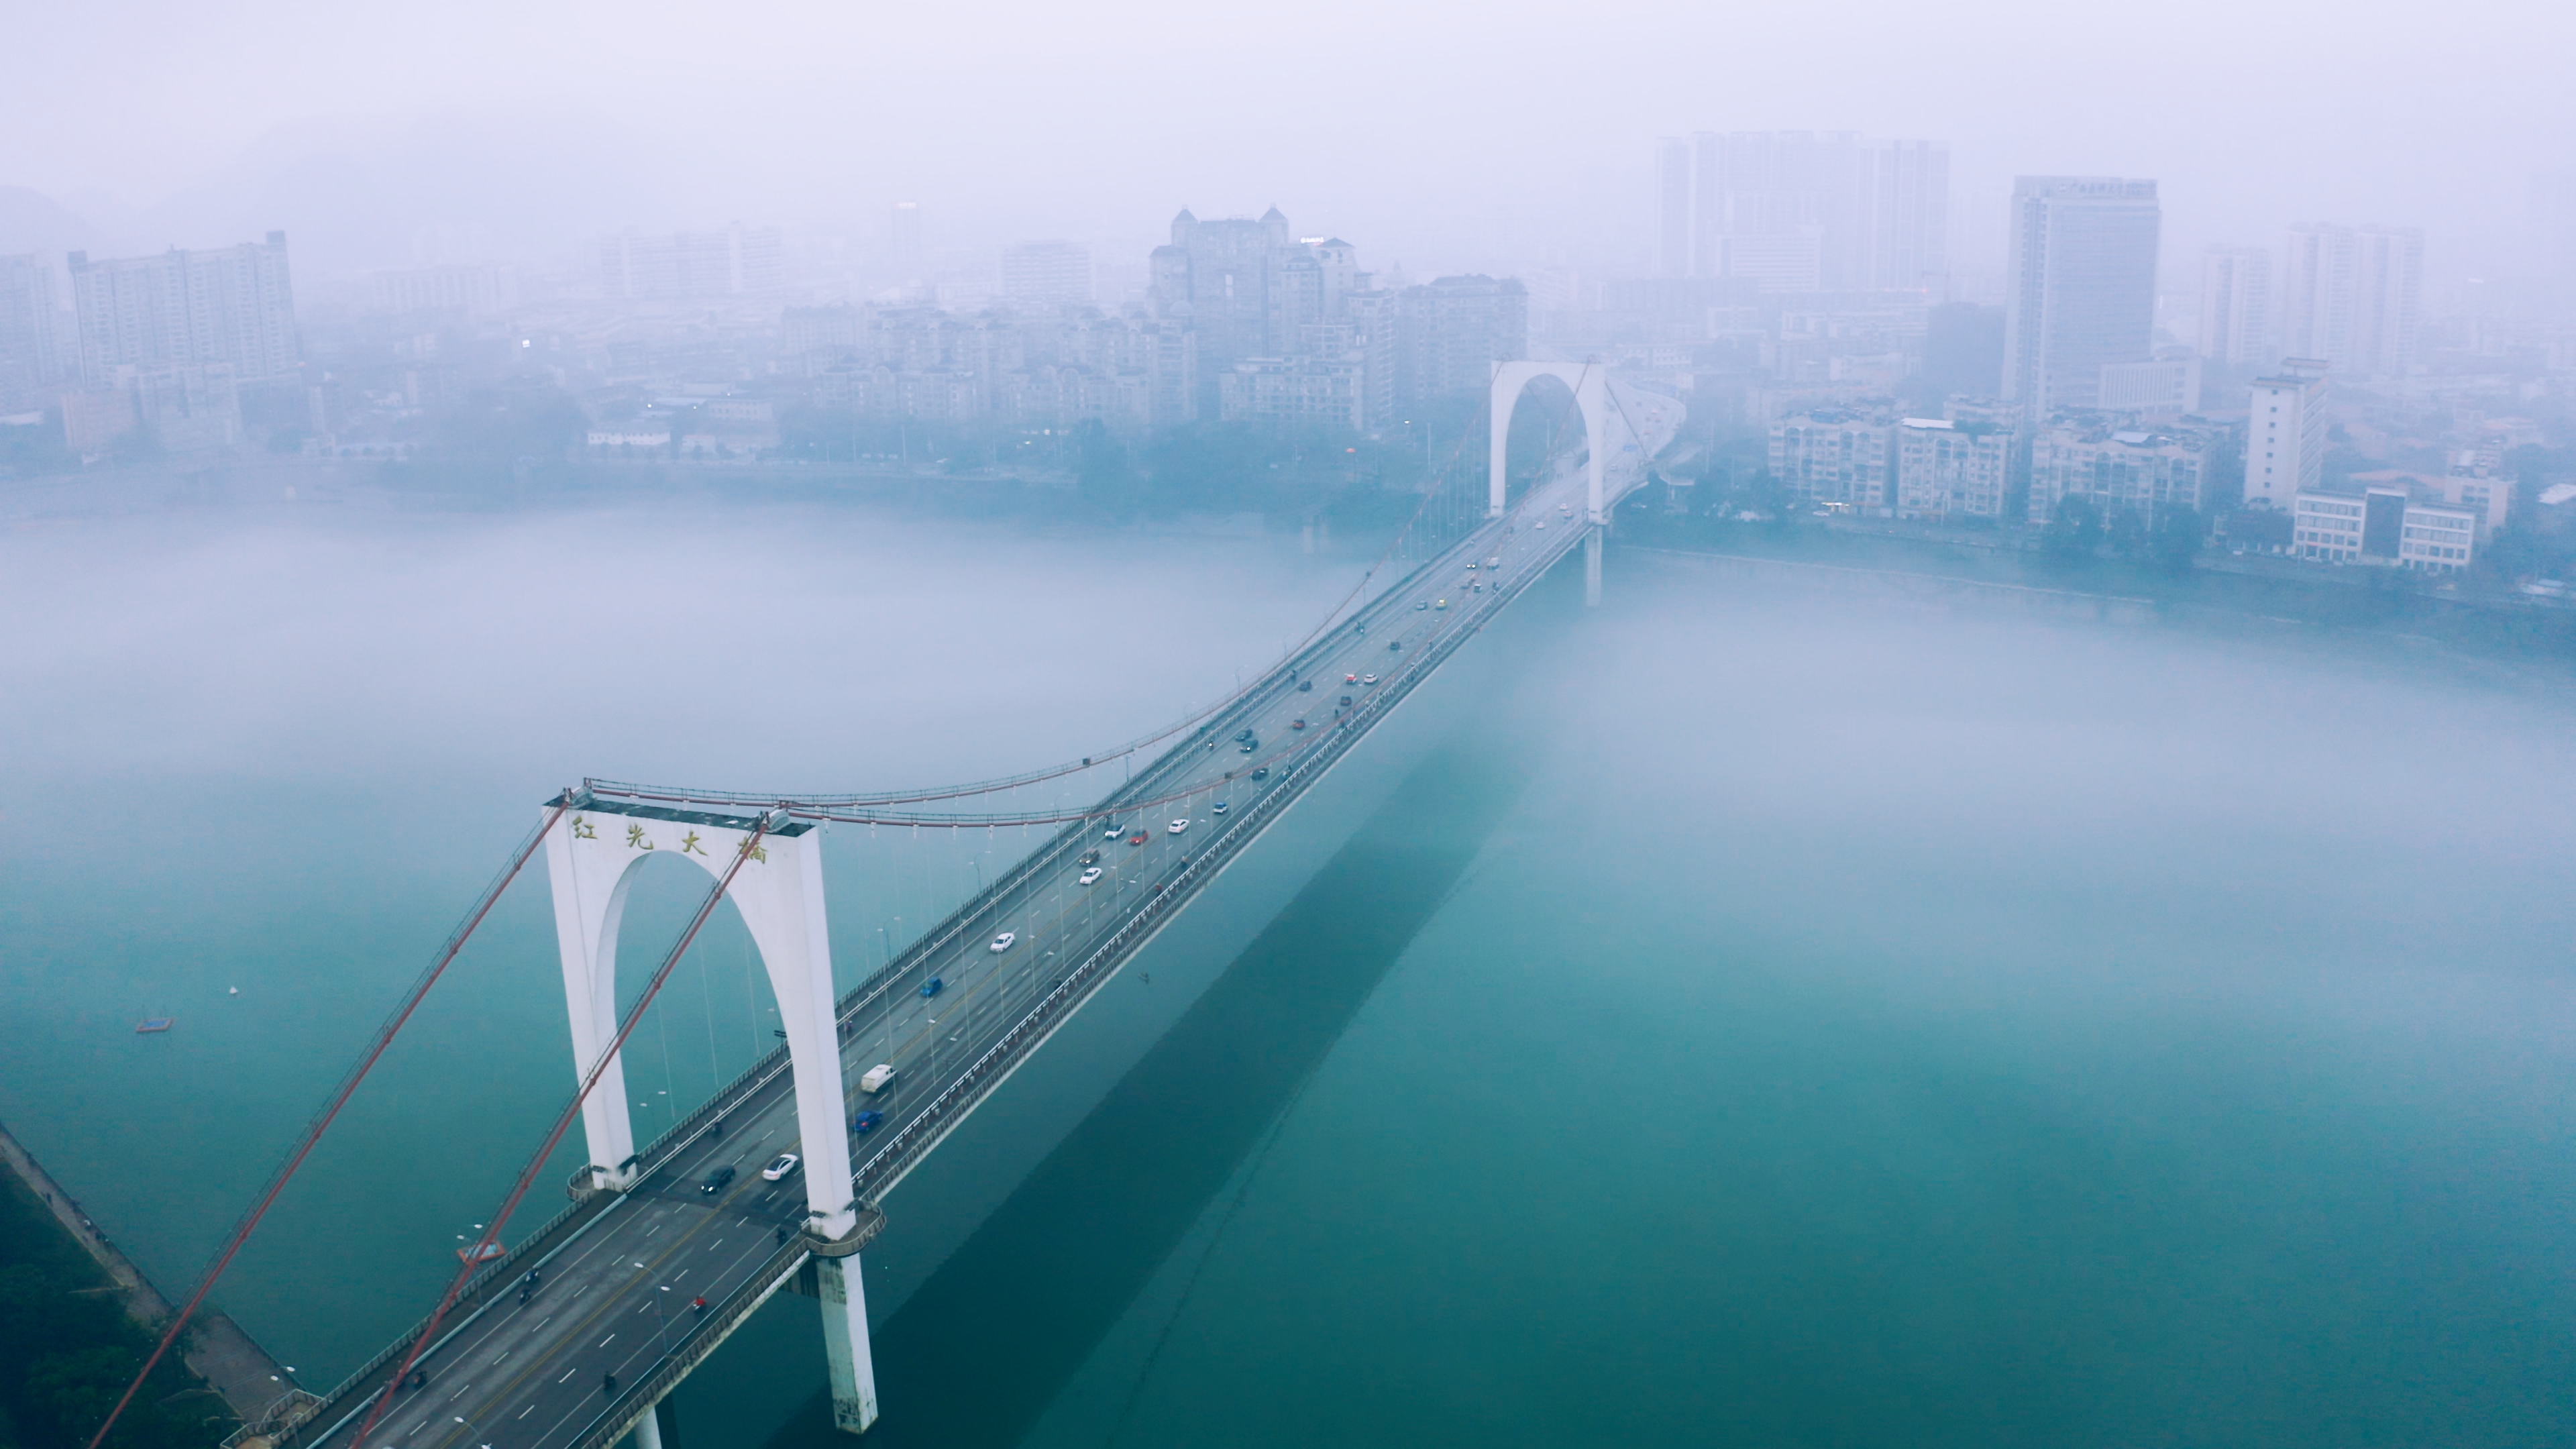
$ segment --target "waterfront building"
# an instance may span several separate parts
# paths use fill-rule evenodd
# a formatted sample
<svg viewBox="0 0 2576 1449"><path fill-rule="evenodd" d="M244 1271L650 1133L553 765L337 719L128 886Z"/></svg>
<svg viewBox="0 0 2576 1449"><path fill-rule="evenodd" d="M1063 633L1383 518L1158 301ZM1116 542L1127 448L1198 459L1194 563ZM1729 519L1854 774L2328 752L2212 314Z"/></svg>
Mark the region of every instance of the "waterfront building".
<svg viewBox="0 0 2576 1449"><path fill-rule="evenodd" d="M1895 511L1899 517L1942 519L1957 517L2000 518L2004 506L2012 448L2012 431L1991 423L1905 417L1894 428Z"/></svg>
<svg viewBox="0 0 2576 1449"><path fill-rule="evenodd" d="M2343 489L2303 491L2294 497L2292 547L2295 556L2327 562L2401 567L2424 572L2456 572L2467 569L2475 556L2480 518L2476 511L2466 506L2417 497L2409 487L2386 483L2356 483Z"/></svg>
<svg viewBox="0 0 2576 1449"><path fill-rule="evenodd" d="M2326 381L2324 364L2314 359L2286 358L2276 374L2259 378L2252 384L2244 472L2244 500L2247 505L2287 510L2294 495L2319 487L2326 448Z"/></svg>
<svg viewBox="0 0 2576 1449"><path fill-rule="evenodd" d="M2515 481L2511 476L2493 476L2458 467L2440 474L2397 470L2379 470L2351 474L2347 486L2384 486L2404 489L2412 500L2428 505L2443 504L2463 509L2475 517L2477 540L2487 542L2509 517Z"/></svg>
<svg viewBox="0 0 2576 1449"><path fill-rule="evenodd" d="M1784 417L1770 427L1769 469L1773 478L1804 501L1883 513L1895 508L1896 426L1884 413L1824 408Z"/></svg>
<svg viewBox="0 0 2576 1449"><path fill-rule="evenodd" d="M2094 412L2055 416L2035 431L2031 443L2028 520L2035 525L2050 521L2069 497L2087 496L2106 518L2131 511L2152 527L2172 510L2197 511L2210 502L2209 492L2227 436L2219 429L2179 427L2152 431L2125 426L2126 419Z"/></svg>

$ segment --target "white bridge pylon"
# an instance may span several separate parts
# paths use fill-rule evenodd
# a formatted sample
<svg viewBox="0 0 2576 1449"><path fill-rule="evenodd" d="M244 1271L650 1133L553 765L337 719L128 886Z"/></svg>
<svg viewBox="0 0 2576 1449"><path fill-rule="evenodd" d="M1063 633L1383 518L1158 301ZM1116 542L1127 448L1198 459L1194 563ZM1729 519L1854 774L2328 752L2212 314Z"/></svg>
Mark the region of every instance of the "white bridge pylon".
<svg viewBox="0 0 2576 1449"><path fill-rule="evenodd" d="M764 833L727 888L767 971L788 1045L809 1225L838 1428L857 1434L875 1422L878 1411L862 1282L853 1260L858 1222L844 1118L844 1091L820 862L820 836L812 822L790 821ZM577 1080L584 1078L616 1035L615 962L619 927L636 869L658 854L690 860L720 879L751 833L738 818L595 801L560 818L545 840ZM621 1059L611 1059L582 1107L592 1188L623 1190L634 1184L637 1164ZM637 1434L645 1449L659 1449L658 1424L649 1411Z"/></svg>
<svg viewBox="0 0 2576 1449"><path fill-rule="evenodd" d="M847 1142L842 1122L843 1088L819 854L813 823L799 820L766 832L727 890L766 969L787 1038L804 1163L802 1175L817 1235L829 1239L847 1234L855 1220ZM619 927L635 871L648 859L663 855L693 862L719 878L749 835L738 819L638 806L592 806L563 816L545 841L577 1075L586 1074L617 1033L615 962ZM595 1187L623 1189L633 1182L635 1147L621 1060L611 1061L582 1109Z"/></svg>
<svg viewBox="0 0 2576 1449"><path fill-rule="evenodd" d="M1614 410L1606 367L1601 364L1519 360L1494 363L1490 396L1490 469L1489 518L1501 518L1506 505L1506 444L1511 417L1527 385L1542 376L1559 378L1573 393L1586 430L1588 484L1586 522L1597 525L1605 522L1604 473L1614 447L1610 427Z"/></svg>

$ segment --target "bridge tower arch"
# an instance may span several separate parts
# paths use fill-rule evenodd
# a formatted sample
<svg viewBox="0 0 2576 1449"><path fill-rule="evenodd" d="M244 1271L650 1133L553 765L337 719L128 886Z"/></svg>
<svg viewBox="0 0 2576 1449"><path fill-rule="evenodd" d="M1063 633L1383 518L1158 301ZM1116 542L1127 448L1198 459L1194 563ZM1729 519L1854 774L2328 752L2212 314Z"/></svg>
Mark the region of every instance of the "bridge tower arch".
<svg viewBox="0 0 2576 1449"><path fill-rule="evenodd" d="M860 1241L846 1128L844 1086L821 873L819 833L812 822L789 821L766 832L727 889L768 975L787 1041L810 1237L814 1243L839 1426L856 1433L878 1416L864 1301L857 1265L829 1245ZM619 927L637 867L657 855L692 860L719 878L750 835L740 818L596 801L561 816L545 841L577 1081L586 1075L616 1034L615 965ZM611 1059L582 1110L592 1189L624 1190L634 1184L638 1163L621 1060Z"/></svg>
<svg viewBox="0 0 2576 1449"><path fill-rule="evenodd" d="M1506 445L1512 414L1529 384L1541 377L1555 377L1573 392L1585 430L1587 446L1587 523L1598 526L1605 522L1604 473L1613 446L1610 427L1614 406L1609 395L1607 369L1600 364L1518 360L1493 363L1489 408L1490 426L1490 484L1488 518L1501 518L1506 506Z"/></svg>

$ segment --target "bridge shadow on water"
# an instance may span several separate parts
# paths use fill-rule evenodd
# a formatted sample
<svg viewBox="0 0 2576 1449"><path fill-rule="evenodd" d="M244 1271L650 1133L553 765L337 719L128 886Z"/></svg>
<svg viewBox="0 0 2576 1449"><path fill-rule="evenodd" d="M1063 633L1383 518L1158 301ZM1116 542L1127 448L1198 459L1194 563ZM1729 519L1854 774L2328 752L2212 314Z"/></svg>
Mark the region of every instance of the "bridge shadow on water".
<svg viewBox="0 0 2576 1449"><path fill-rule="evenodd" d="M1026 1434L1241 1165L1455 885L1515 800L1527 774L1500 740L1460 733L1438 746L1094 1109L873 1337L883 1418L862 1442L880 1449L1004 1449ZM833 1429L828 1392L806 1403L765 1449L841 1449L854 1441Z"/></svg>

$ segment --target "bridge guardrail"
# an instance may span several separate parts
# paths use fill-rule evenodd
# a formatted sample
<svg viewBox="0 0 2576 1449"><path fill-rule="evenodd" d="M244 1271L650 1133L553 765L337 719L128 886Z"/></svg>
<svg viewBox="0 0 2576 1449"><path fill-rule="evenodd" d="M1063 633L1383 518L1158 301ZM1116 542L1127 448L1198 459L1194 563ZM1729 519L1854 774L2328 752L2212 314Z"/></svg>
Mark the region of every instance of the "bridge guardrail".
<svg viewBox="0 0 2576 1449"><path fill-rule="evenodd" d="M459 1295L448 1316L449 1328L442 1341L466 1327L487 1301L490 1288L505 1277L515 1277L517 1266L531 1256L549 1255L617 1202L618 1193L602 1193L597 1197L569 1205L514 1247L479 1270ZM316 1410L292 1431L273 1441L278 1449L295 1449L328 1441L371 1397L369 1380L380 1376L417 1340L430 1321L426 1315L318 1399ZM354 1394L359 1400L346 1414L329 1413Z"/></svg>
<svg viewBox="0 0 2576 1449"><path fill-rule="evenodd" d="M1538 559L1518 573L1508 592L1497 591L1429 648L1415 653L1387 684L1290 765L1281 781L1227 826L1205 852L1194 856L940 1093L926 1109L904 1122L852 1176L852 1186L859 1200L872 1203L892 1188L1097 990L1121 963L1224 866L1423 680L1531 584L1557 564L1586 531L1569 528L1564 538L1542 547Z"/></svg>
<svg viewBox="0 0 2576 1449"><path fill-rule="evenodd" d="M701 1316L686 1338L650 1371L608 1402L567 1449L605 1449L625 1436L662 1397L718 1347L738 1325L803 1268L808 1252L801 1235L791 1235L787 1243L776 1251L744 1284Z"/></svg>
<svg viewBox="0 0 2576 1449"><path fill-rule="evenodd" d="M889 1189L1088 999L1116 962L1141 943L1366 732L1352 727L1367 718L1370 726L1580 539L1579 528L1547 547L1506 593L1497 591L1430 650L1417 653L1357 710L1290 766L1285 778L1164 884L1152 900L1064 978L922 1114L910 1119L853 1176L853 1188L865 1199L864 1178L879 1193ZM1342 624L1321 634L1266 680L1241 694L1102 801L1153 794L1207 733L1231 724L1307 668L1349 628L1376 620L1457 550L1455 544L1396 579ZM1087 839L1092 820L1073 821L836 1002L836 1034L845 1040L857 1014L951 941L989 905ZM494 1286L534 1253L551 1252L617 1203L622 1193L606 1192L568 1206L469 1280L450 1313L444 1341L470 1324ZM637 1153L634 1182L641 1183L702 1135L710 1122L764 1088L792 1064L782 1044ZM331 1439L373 1396L369 1392L336 1417L329 1412L363 1391L416 1341L429 1322L425 1316L322 1397L314 1415L278 1443L278 1449L310 1449ZM671 1383L704 1357L735 1321L711 1311L674 1357L689 1356ZM746 1314L779 1286L772 1280L739 1312ZM772 1264L803 1257L793 1239ZM637 1412L617 1427L620 1436L641 1416ZM573 1449L600 1449L587 1435ZM761 1284L769 1275L766 1267L750 1283Z"/></svg>

